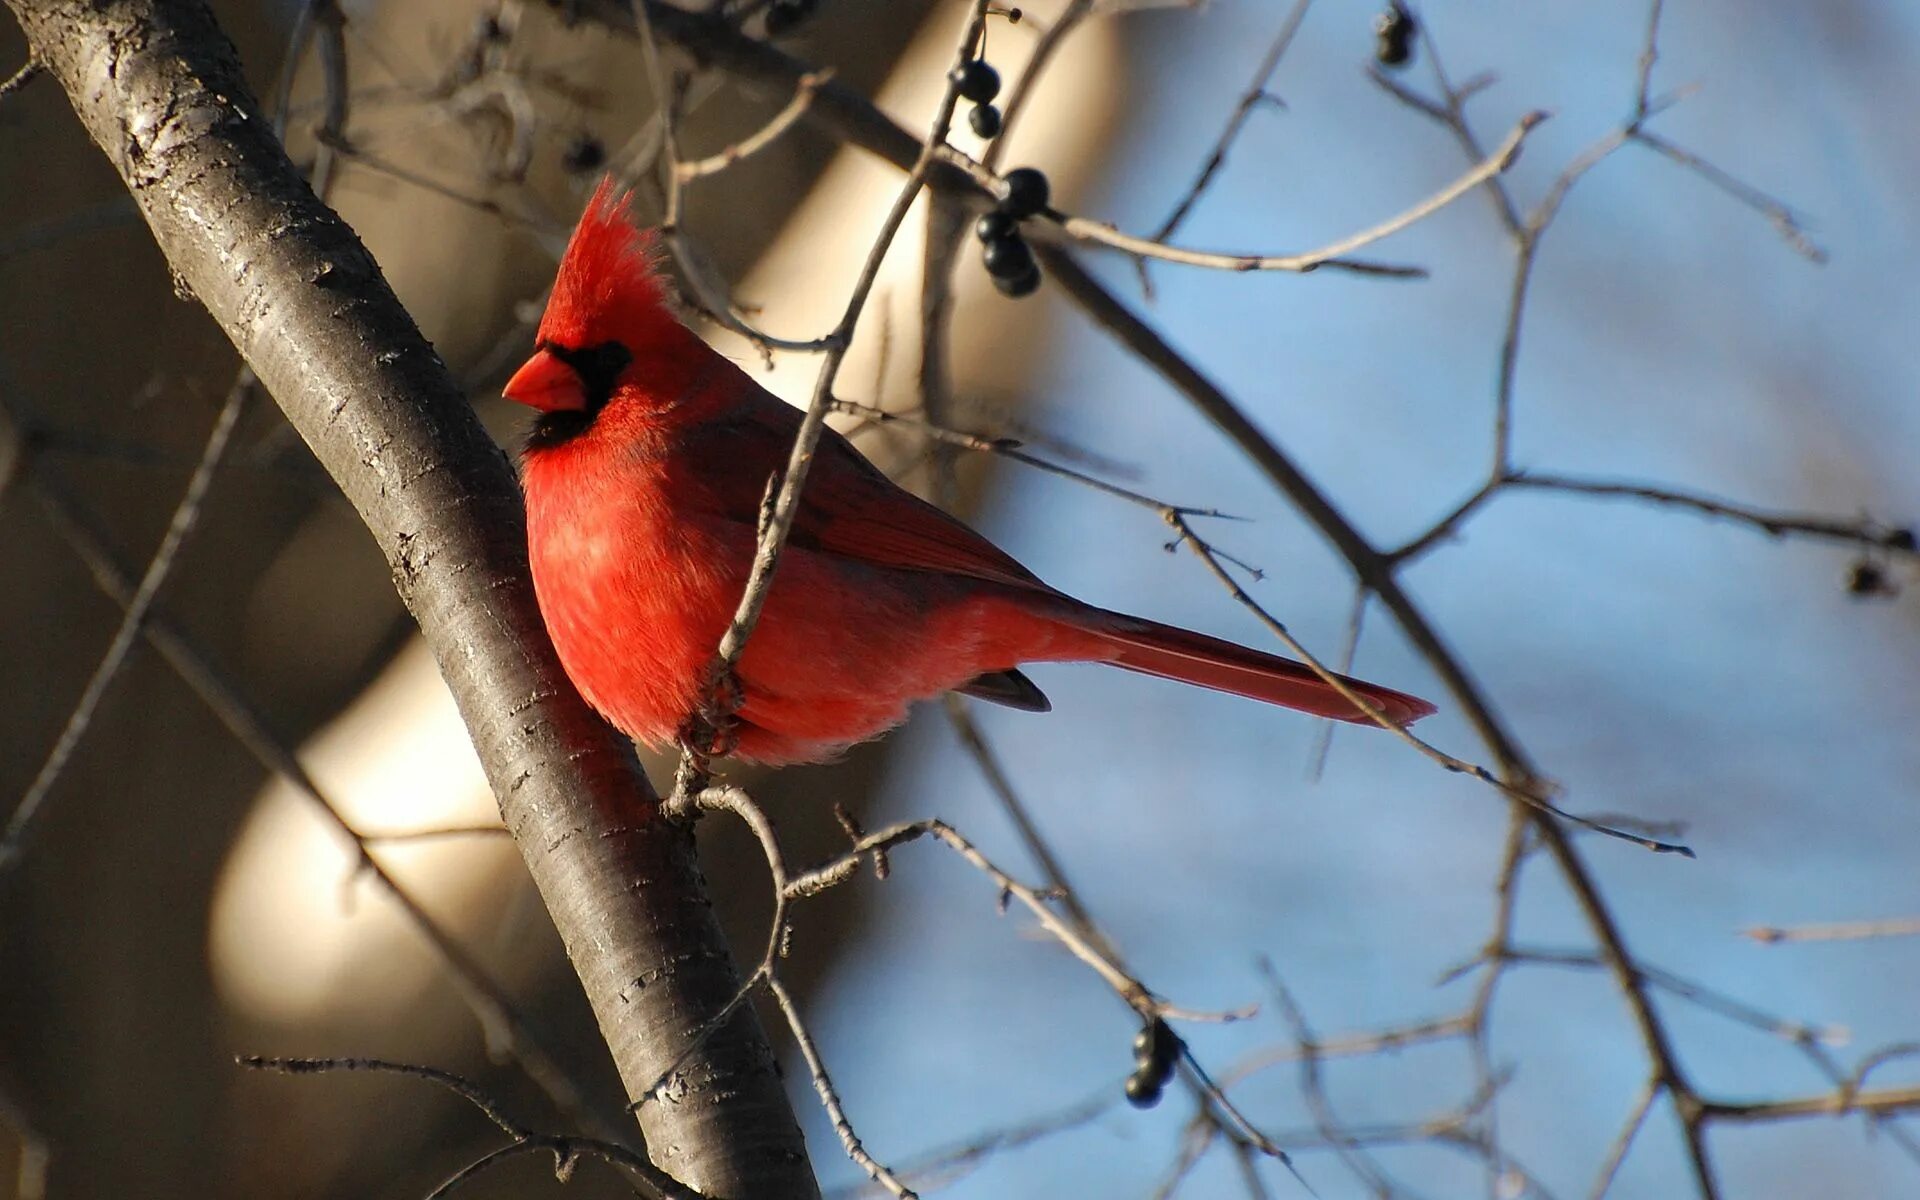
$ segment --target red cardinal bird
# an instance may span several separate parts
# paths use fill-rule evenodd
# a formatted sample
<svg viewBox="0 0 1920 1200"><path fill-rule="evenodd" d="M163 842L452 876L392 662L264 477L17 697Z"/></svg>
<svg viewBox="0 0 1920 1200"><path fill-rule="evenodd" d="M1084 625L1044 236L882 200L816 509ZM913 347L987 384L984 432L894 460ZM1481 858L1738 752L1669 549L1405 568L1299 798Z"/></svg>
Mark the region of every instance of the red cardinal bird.
<svg viewBox="0 0 1920 1200"><path fill-rule="evenodd" d="M542 613L564 666L587 700L626 734L657 748L675 744L704 700L711 662L742 593L755 548L757 516L769 478L784 467L803 414L766 391L682 324L669 306L652 239L631 225L625 199L603 182L573 233L541 324L535 354L506 384L504 395L539 411L525 450L523 471L533 578ZM1015 668L1031 661L1101 661L1344 721L1365 722L1364 714L1304 665L1203 635L1097 608L1056 591L963 523L891 482L837 433L825 430L760 621L737 668L740 700L731 753L744 760L778 765L823 760L904 721L910 703L951 690L1034 712L1050 708L1044 694ZM1435 711L1421 699L1351 679L1349 685L1400 723Z"/></svg>

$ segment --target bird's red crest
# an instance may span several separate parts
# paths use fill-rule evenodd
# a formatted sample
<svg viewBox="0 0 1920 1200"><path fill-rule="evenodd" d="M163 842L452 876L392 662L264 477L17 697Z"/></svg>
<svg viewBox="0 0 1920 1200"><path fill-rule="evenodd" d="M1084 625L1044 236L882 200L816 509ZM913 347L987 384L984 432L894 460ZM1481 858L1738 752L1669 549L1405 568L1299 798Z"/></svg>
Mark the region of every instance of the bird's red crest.
<svg viewBox="0 0 1920 1200"><path fill-rule="evenodd" d="M666 285L659 268L660 248L654 234L634 227L628 195L617 190L611 176L603 179L583 212L566 249L538 334L540 340L581 347L613 339L631 344L652 341L667 326L680 326L668 299Z"/></svg>

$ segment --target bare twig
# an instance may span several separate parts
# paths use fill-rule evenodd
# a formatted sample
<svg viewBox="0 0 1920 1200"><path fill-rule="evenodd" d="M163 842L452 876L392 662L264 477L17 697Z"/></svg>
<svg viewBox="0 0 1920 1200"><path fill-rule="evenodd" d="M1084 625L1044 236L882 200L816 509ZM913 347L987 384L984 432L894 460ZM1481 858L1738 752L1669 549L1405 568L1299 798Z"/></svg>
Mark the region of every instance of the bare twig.
<svg viewBox="0 0 1920 1200"><path fill-rule="evenodd" d="M855 1132L804 1019L779 977L779 962L785 955L790 933L788 907L797 894L769 819L744 791L736 788L713 788L692 796L677 791L665 807L669 815L685 818L703 811L727 811L746 823L761 846L773 885L774 905L765 952L732 1004L743 1004L755 987L765 987L777 1004L808 1065L812 1085L847 1154L876 1183L901 1200L912 1200L914 1194L885 1166L871 1156ZM728 1015L725 1010L707 1025L713 1027Z"/></svg>
<svg viewBox="0 0 1920 1200"><path fill-rule="evenodd" d="M1909 526L1890 526L1865 516L1850 519L1759 508L1687 491L1621 481L1515 471L1502 480L1504 486L1602 498L1637 500L1692 511L1701 515L1745 524L1776 538L1789 535L1842 542L1917 559L1915 530Z"/></svg>
<svg viewBox="0 0 1920 1200"><path fill-rule="evenodd" d="M1177 543L1191 547L1230 595L1250 611L1308 667L1377 725L1392 733L1446 770L1471 776L1495 788L1509 798L1537 812L1652 851L1694 857L1694 852L1683 844L1645 836L1565 810L1542 796L1537 783L1515 785L1483 766L1442 751L1397 722L1318 659L1232 577L1214 547L1194 531L1187 517L1173 512L1165 519L1178 533Z"/></svg>
<svg viewBox="0 0 1920 1200"><path fill-rule="evenodd" d="M1659 1079L1649 1079L1643 1087L1625 1122L1608 1151L1589 1193L1589 1200L1604 1200L1639 1133L1655 1101L1661 1096L1663 1090Z"/></svg>
<svg viewBox="0 0 1920 1200"><path fill-rule="evenodd" d="M1189 187L1151 238L1154 242L1164 242L1176 232L1223 168L1230 150L1254 112L1264 104L1280 105L1279 98L1270 91L1272 79L1294 39L1312 0L1295 0L1273 41L1261 59L1248 86L1241 96Z"/></svg>
<svg viewBox="0 0 1920 1200"><path fill-rule="evenodd" d="M353 1072L397 1075L429 1082L465 1100L511 1139L510 1144L481 1156L436 1188L431 1197L444 1197L477 1175L507 1159L529 1153L550 1152L563 1179L580 1156L598 1157L628 1173L641 1185L644 1195L661 1200L702 1200L699 1194L684 1187L640 1154L616 1142L591 1137L539 1133L510 1118L500 1104L470 1079L438 1068L374 1058L280 1058L246 1055L238 1057L238 1064L253 1069L291 1075Z"/></svg>
<svg viewBox="0 0 1920 1200"><path fill-rule="evenodd" d="M1631 134L1633 139L1693 172L1712 186L1762 215L1795 252L1812 262L1822 265L1827 259L1827 251L1806 234L1801 217L1784 203L1734 176L1679 145L1636 125Z"/></svg>
<svg viewBox="0 0 1920 1200"><path fill-rule="evenodd" d="M242 690L219 670L191 636L156 607L141 626L142 634L257 762L287 783L355 848L356 871L375 882L387 894L441 962L477 1020L489 1052L518 1063L563 1112L606 1136L613 1136L583 1099L583 1093L544 1045L544 1039L512 1001L503 987L441 927L373 856L335 802L317 787L290 747L278 738ZM88 568L99 588L123 606L131 602L134 586L75 503L37 474L27 479L50 522Z"/></svg>
<svg viewBox="0 0 1920 1200"><path fill-rule="evenodd" d="M200 520L204 499L257 386L252 371L243 368L230 388L201 455L159 545L131 597L114 636L70 714L55 743L0 836L0 874L19 862L27 829L64 770L91 723L100 702L126 662L156 598L171 573L181 549Z"/></svg>
<svg viewBox="0 0 1920 1200"><path fill-rule="evenodd" d="M4 99L18 92L42 74L43 68L36 59L30 57L27 61L3 82L0 82L0 99Z"/></svg>
<svg viewBox="0 0 1920 1200"><path fill-rule="evenodd" d="M1062 216L1059 222L1063 232L1072 238L1117 249L1142 258L1237 272L1260 271L1306 272L1325 267L1336 267L1361 273L1405 277L1424 277L1425 269L1348 260L1343 256L1402 230L1436 212L1508 169L1517 159L1526 136L1548 116L1543 111L1525 114L1495 151L1447 186L1406 210L1375 225L1311 251L1286 255L1222 253L1199 251L1170 246L1153 239L1125 234L1112 226L1077 216Z"/></svg>
<svg viewBox="0 0 1920 1200"><path fill-rule="evenodd" d="M828 1075L816 1044L792 997L776 973L769 973L765 979L766 985L786 1021L807 1064L814 1089L849 1159L866 1171L874 1182L901 1200L915 1200L916 1194L867 1152L854 1130Z"/></svg>
<svg viewBox="0 0 1920 1200"><path fill-rule="evenodd" d="M831 68L807 73L802 77L790 102L764 126L751 135L709 157L689 162L680 162L673 168L676 175L683 183L718 173L773 143L804 116L820 87L832 77Z"/></svg>
<svg viewBox="0 0 1920 1200"><path fill-rule="evenodd" d="M1107 1084L1088 1099L1054 1112L975 1135L949 1147L934 1150L906 1161L899 1174L912 1180L925 1192L957 1182L991 1158L1085 1126L1113 1111L1118 1102L1119 1090ZM862 1187L844 1189L843 1195L866 1189Z"/></svg>
<svg viewBox="0 0 1920 1200"><path fill-rule="evenodd" d="M1787 926L1757 926L1743 931L1746 936L1764 944L1788 942L1853 940L1920 935L1920 917L1900 917L1861 921Z"/></svg>
<svg viewBox="0 0 1920 1200"><path fill-rule="evenodd" d="M1776 1100L1738 1102L1734 1101L1701 1101L1699 1119L1751 1123L1818 1116L1873 1115L1893 1115L1920 1111L1920 1086L1845 1094L1839 1092Z"/></svg>
<svg viewBox="0 0 1920 1200"><path fill-rule="evenodd" d="M1004 897L1019 902L1038 921L1041 927L1090 968L1119 996L1144 1017L1207 1022L1237 1021L1254 1015L1251 1008L1223 1011L1197 1010L1169 1004L1120 967L1050 908L1049 895L1022 883L998 867L957 831L936 817L896 825L867 835L841 856L793 877L787 885L789 894L796 898L814 895L849 879L875 849L891 849L926 837L942 843L992 880Z"/></svg>

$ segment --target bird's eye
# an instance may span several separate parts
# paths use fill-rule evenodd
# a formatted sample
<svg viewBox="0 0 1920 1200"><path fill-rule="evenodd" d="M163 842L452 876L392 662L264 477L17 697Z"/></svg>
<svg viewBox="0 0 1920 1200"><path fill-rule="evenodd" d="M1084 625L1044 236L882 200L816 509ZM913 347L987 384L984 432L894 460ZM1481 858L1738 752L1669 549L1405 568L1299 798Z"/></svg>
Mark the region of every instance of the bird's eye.
<svg viewBox="0 0 1920 1200"><path fill-rule="evenodd" d="M618 341L611 341L580 349L574 349L550 342L542 344L540 348L570 367L581 379L587 412L596 411L607 403L620 375L632 361L632 353Z"/></svg>

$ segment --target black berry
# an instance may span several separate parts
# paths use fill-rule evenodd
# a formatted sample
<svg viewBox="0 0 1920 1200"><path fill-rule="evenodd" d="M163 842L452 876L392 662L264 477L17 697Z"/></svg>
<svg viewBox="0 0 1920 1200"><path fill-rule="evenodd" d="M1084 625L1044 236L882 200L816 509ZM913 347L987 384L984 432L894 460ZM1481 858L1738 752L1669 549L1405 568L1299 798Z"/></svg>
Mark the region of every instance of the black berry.
<svg viewBox="0 0 1920 1200"><path fill-rule="evenodd" d="M984 263L988 273L998 279L1018 279L1036 270L1036 264L1031 249L1024 240L1016 235L987 242L984 248Z"/></svg>
<svg viewBox="0 0 1920 1200"><path fill-rule="evenodd" d="M1139 1108L1150 1108L1157 1104L1164 1086L1160 1081L1148 1077L1141 1073L1136 1073L1127 1079L1124 1088L1126 1096L1130 1103Z"/></svg>
<svg viewBox="0 0 1920 1200"><path fill-rule="evenodd" d="M1049 184L1044 174L1033 168L1023 167L1007 172L1003 181L1008 191L998 207L1018 220L1038 214L1047 208L1050 196Z"/></svg>
<svg viewBox="0 0 1920 1200"><path fill-rule="evenodd" d="M1150 1075L1163 1083L1170 1074L1181 1048L1181 1042L1164 1020L1156 1018L1136 1035L1133 1045L1137 1067L1140 1073Z"/></svg>
<svg viewBox="0 0 1920 1200"><path fill-rule="evenodd" d="M1897 589L1877 564L1862 559L1851 568L1846 586L1849 594L1859 597L1880 596L1891 596L1897 594Z"/></svg>
<svg viewBox="0 0 1920 1200"><path fill-rule="evenodd" d="M983 243L991 243L1018 236L1018 222L1006 213L995 210L981 216L975 224L975 235Z"/></svg>
<svg viewBox="0 0 1920 1200"><path fill-rule="evenodd" d="M1395 68L1403 66L1411 60L1414 39L1417 33L1417 25L1412 14L1396 2L1374 19L1374 30L1376 34L1375 57L1382 65Z"/></svg>
<svg viewBox="0 0 1920 1200"><path fill-rule="evenodd" d="M818 0L774 0L765 14L765 27L768 37L779 37L790 32L812 15Z"/></svg>
<svg viewBox="0 0 1920 1200"><path fill-rule="evenodd" d="M969 124L974 133L980 138L989 140L997 136L1002 128L1002 115L997 107L989 103L982 103L973 108L969 116Z"/></svg>
<svg viewBox="0 0 1920 1200"><path fill-rule="evenodd" d="M1036 263L1028 273L1017 277L992 276L993 283L998 291L1011 298L1020 298L1033 294L1039 287L1042 280L1042 274Z"/></svg>
<svg viewBox="0 0 1920 1200"><path fill-rule="evenodd" d="M569 143L562 154L562 166L568 172L578 174L594 170L606 161L605 145L596 137L588 133L577 134Z"/></svg>
<svg viewBox="0 0 1920 1200"><path fill-rule="evenodd" d="M1000 92L1001 84L999 73L983 59L973 59L955 69L951 77L961 98L983 105L992 102Z"/></svg>

